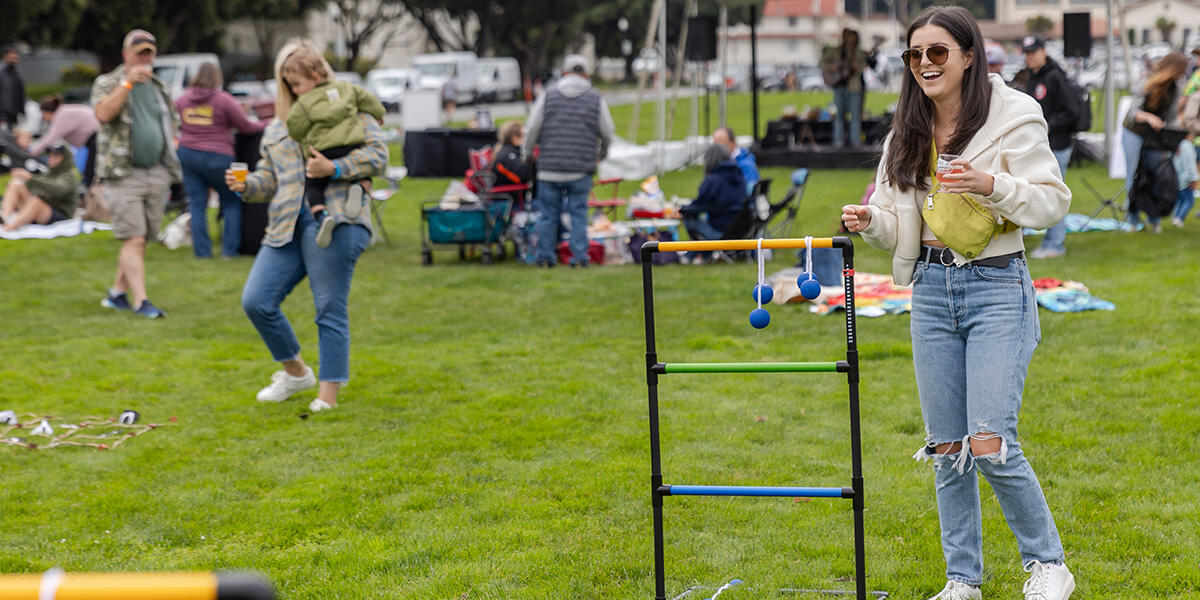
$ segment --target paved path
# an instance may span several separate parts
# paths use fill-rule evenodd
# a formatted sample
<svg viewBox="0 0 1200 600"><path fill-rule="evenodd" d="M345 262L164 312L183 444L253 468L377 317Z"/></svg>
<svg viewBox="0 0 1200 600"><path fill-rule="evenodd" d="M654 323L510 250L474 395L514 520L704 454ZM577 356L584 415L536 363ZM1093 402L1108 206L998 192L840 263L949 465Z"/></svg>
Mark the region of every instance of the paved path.
<svg viewBox="0 0 1200 600"><path fill-rule="evenodd" d="M457 107L453 114L453 121L464 122L474 118L478 109L487 108L491 113L492 119L506 119L526 116L531 105L523 102L502 102L500 103L483 103ZM631 104L636 100L637 94L636 90L618 90L603 92L607 103L611 106ZM385 126L399 126L401 122L400 115L396 113L388 113L385 119ZM651 102L656 100L655 90L646 90L643 96L644 102ZM689 98L693 90L689 88L679 90L679 99ZM671 98L668 93L668 103Z"/></svg>

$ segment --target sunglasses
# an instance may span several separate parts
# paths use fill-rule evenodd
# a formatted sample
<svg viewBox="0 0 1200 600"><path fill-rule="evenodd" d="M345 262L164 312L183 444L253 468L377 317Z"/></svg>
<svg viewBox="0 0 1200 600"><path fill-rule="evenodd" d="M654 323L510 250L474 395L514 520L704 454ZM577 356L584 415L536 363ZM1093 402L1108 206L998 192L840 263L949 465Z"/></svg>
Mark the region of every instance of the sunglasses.
<svg viewBox="0 0 1200 600"><path fill-rule="evenodd" d="M916 67L920 66L924 56L928 56L930 62L936 65L942 65L946 63L951 50L960 50L963 48L951 48L939 45L933 45L923 50L919 48L910 48L901 53L902 60L906 62L912 67Z"/></svg>

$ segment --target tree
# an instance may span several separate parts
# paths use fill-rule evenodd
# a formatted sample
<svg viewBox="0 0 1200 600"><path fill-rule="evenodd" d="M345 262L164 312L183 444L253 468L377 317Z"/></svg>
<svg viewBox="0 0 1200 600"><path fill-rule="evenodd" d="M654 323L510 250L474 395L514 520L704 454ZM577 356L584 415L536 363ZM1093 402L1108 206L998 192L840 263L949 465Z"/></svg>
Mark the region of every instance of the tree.
<svg viewBox="0 0 1200 600"><path fill-rule="evenodd" d="M354 66L362 63L365 47L375 38L383 35L383 46L394 35L396 23L405 15L405 4L399 0L332 0L329 5L342 41L345 45L345 56L341 65L334 65L337 69L347 70Z"/></svg>
<svg viewBox="0 0 1200 600"><path fill-rule="evenodd" d="M1037 15L1026 20L1025 25L1027 32L1034 35L1044 35L1054 29L1054 22L1044 15Z"/></svg>
<svg viewBox="0 0 1200 600"><path fill-rule="evenodd" d="M1164 16L1162 16L1155 20L1154 26L1160 33L1163 40L1169 43L1171 39L1171 35L1177 23Z"/></svg>
<svg viewBox="0 0 1200 600"><path fill-rule="evenodd" d="M249 19L254 31L259 55L261 59L257 68L258 76L265 79L273 77L274 52L280 44L281 24L302 16L310 10L324 7L329 0L243 0L233 3L227 8L228 12L222 15L228 19Z"/></svg>
<svg viewBox="0 0 1200 600"><path fill-rule="evenodd" d="M90 0L69 43L72 47L96 52L100 58L102 70L108 70L121 62L121 45L124 35L133 28L143 28L157 36L159 53L172 53L198 51L220 52L224 21L221 12L232 0L124 0L120 2Z"/></svg>
<svg viewBox="0 0 1200 600"><path fill-rule="evenodd" d="M34 46L62 46L69 45L83 15L88 0L22 0L10 3L4 10L4 18L0 20L0 40L22 40Z"/></svg>

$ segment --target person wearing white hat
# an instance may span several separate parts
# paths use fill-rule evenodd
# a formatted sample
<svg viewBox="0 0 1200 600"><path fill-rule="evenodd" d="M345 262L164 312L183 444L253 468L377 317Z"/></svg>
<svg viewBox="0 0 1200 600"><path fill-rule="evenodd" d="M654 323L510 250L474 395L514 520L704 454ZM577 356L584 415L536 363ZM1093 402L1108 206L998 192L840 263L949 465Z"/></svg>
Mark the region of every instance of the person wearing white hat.
<svg viewBox="0 0 1200 600"><path fill-rule="evenodd" d="M584 267L588 266L587 202L598 162L606 157L615 132L615 126L604 98L589 82L590 65L588 59L578 54L570 54L563 59L563 77L543 93L535 103L527 120L525 141L522 146L522 154L527 160L540 145L535 205L540 213L537 248L535 258L539 267L555 266L561 216L565 208L571 219L569 244L571 267Z"/></svg>

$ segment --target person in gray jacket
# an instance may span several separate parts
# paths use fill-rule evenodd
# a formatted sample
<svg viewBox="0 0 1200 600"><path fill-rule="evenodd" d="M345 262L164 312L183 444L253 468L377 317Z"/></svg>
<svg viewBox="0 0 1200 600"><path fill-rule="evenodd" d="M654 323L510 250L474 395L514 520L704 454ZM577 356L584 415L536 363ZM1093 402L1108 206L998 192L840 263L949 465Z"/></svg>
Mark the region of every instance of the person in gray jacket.
<svg viewBox="0 0 1200 600"><path fill-rule="evenodd" d="M607 105L601 94L590 85L588 59L579 55L568 55L563 60L563 78L548 88L535 103L528 118L522 152L526 158L531 157L535 148L540 146L535 206L540 215L537 227L538 239L535 260L539 266L552 267L557 263L555 250L560 237L558 230L564 206L571 219L569 246L571 252L570 265L574 267L586 267L588 263L587 204L597 163L605 157L614 134L615 127Z"/></svg>

